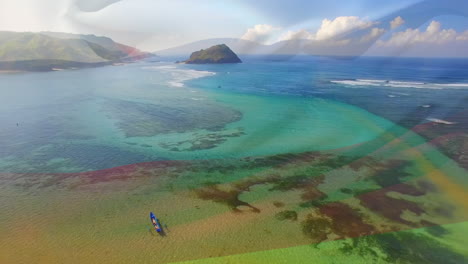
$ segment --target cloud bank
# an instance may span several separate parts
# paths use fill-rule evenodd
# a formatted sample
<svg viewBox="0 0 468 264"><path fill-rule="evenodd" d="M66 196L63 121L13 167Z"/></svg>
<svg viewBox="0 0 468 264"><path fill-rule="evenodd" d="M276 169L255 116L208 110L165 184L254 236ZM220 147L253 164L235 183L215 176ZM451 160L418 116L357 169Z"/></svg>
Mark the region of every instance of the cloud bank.
<svg viewBox="0 0 468 264"><path fill-rule="evenodd" d="M253 27L248 29L246 33L241 37L241 39L248 40L260 43L266 43L270 40L271 40L272 36L282 28L278 27L275 27L271 25L265 24L258 24L260 25L256 25Z"/></svg>
<svg viewBox="0 0 468 264"><path fill-rule="evenodd" d="M418 44L430 44L441 45L454 42L467 40L468 32L459 33L453 29L442 29L440 22L433 20L427 27L425 31L421 31L418 29L414 29L410 28L400 32L393 33L390 39L386 40L387 41L382 40L377 42L378 45L384 47L399 47Z"/></svg>
<svg viewBox="0 0 468 264"><path fill-rule="evenodd" d="M365 29L370 27L375 24L375 22L367 21L358 17L354 16L342 16L336 18L332 20L326 19L323 20L320 28L316 34L316 40L324 40L332 38L344 33L359 29Z"/></svg>
<svg viewBox="0 0 468 264"><path fill-rule="evenodd" d="M293 53L295 48L297 53L304 53L318 55L365 55L392 56L402 55L413 56L468 56L468 30L459 32L451 28L443 28L441 22L434 20L425 26L418 28L402 27L407 23L401 15L385 21L370 21L366 19L354 16L343 16L332 19L323 19L319 28L315 31L304 29L283 31L276 40L284 47L279 47L275 52ZM258 25L250 30L242 37L254 41L263 36L271 36L272 32L278 33L279 29L268 25Z"/></svg>
<svg viewBox="0 0 468 264"><path fill-rule="evenodd" d="M323 40L328 40L336 37L342 34L348 33L355 30L362 30L373 26L376 23L354 16L342 16L332 19L323 19L319 28L316 32L312 32L305 29L301 29L297 31L289 31L283 34L280 38L280 40L305 39L322 41Z"/></svg>

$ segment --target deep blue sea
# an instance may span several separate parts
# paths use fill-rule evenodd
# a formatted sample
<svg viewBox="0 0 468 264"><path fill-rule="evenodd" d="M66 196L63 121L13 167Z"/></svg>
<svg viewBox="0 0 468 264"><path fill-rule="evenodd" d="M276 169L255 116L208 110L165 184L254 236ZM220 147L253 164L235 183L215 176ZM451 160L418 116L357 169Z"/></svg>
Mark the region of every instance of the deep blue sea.
<svg viewBox="0 0 468 264"><path fill-rule="evenodd" d="M425 119L418 115L419 119L413 120L421 107L432 109L424 112L434 117L441 118L447 117L454 111L459 111L468 107L468 59L422 58L351 57L275 56L264 57L260 56L243 57L245 64L221 66L206 65L190 66L195 69L216 71L225 66L225 72L220 72L217 78L194 80L193 83L203 87L216 87L220 85L225 89L241 93L249 93L261 95L275 94L282 95L292 95L300 97L317 97L335 100L355 105L382 116L395 122L408 122L408 118L412 120L411 126Z"/></svg>

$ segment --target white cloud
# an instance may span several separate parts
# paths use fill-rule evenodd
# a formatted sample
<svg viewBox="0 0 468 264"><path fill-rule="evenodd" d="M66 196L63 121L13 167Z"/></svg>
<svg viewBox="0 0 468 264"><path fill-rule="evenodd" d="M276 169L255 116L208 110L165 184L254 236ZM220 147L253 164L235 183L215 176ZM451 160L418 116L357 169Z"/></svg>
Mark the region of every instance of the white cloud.
<svg viewBox="0 0 468 264"><path fill-rule="evenodd" d="M399 47L406 45L419 44L444 44L455 41L460 40L468 40L468 32L460 33L457 32L453 29L442 29L440 22L436 21L432 21L426 29L425 31L421 31L418 29L412 29L410 28L404 31L400 32L393 33L390 39L386 41L379 41L378 44L379 46L390 47L394 46Z"/></svg>
<svg viewBox="0 0 468 264"><path fill-rule="evenodd" d="M315 35L308 31L304 29L296 31L289 31L283 34L279 39L279 41L289 40L306 39L312 40L315 39Z"/></svg>
<svg viewBox="0 0 468 264"><path fill-rule="evenodd" d="M296 31L289 31L285 33L280 37L279 41L286 40L301 39L316 40L321 41L330 39L344 33L350 32L357 29L365 29L370 27L376 24L376 22L367 21L358 17L354 16L342 16L336 18L332 20L326 19L322 20L320 28L314 33L305 29L303 29ZM367 36L368 39L371 39L377 36L381 35L383 29L374 28L376 29L371 30L371 35Z"/></svg>
<svg viewBox="0 0 468 264"><path fill-rule="evenodd" d="M353 30L359 29L363 29L368 28L375 24L375 22L367 21L355 16L342 16L334 19L335 20L324 19L319 30L317 31L316 36L316 40L323 40L328 39Z"/></svg>
<svg viewBox="0 0 468 264"><path fill-rule="evenodd" d="M281 29L281 28L266 24L258 24L260 25L256 25L252 28L249 28L247 31L241 38L242 39L248 40L260 43L264 43L271 39L272 35Z"/></svg>
<svg viewBox="0 0 468 264"><path fill-rule="evenodd" d="M382 28L380 28L374 27L376 28L372 28L369 33L361 38L361 42L365 42L372 41L378 38L386 32L386 30Z"/></svg>
<svg viewBox="0 0 468 264"><path fill-rule="evenodd" d="M397 17L393 20L390 22L391 29L394 29L399 27L405 23L405 20L400 16Z"/></svg>
<svg viewBox="0 0 468 264"><path fill-rule="evenodd" d="M441 26L440 22L436 21L432 21L429 25L426 30L429 34L434 34L438 32L439 30L440 32Z"/></svg>

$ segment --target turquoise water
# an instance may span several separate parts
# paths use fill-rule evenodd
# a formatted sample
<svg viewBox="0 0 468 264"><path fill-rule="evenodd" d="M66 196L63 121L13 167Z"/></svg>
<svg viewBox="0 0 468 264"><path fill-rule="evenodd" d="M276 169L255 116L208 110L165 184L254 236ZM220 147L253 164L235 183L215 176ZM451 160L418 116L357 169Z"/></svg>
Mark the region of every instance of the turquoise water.
<svg viewBox="0 0 468 264"><path fill-rule="evenodd" d="M227 89L213 88L213 84L236 83L241 76L229 73L231 67L253 67L248 64L206 69L190 68L186 65L177 65L170 63L138 63L117 67L44 73L2 75L0 79L1 95L0 118L3 128L0 135L0 170L4 172L74 172L100 169L153 160L174 160L217 159L341 148L371 140L390 127L392 123L355 106L324 98L281 94L249 94ZM273 70L269 77L282 80L288 76L276 75Z"/></svg>

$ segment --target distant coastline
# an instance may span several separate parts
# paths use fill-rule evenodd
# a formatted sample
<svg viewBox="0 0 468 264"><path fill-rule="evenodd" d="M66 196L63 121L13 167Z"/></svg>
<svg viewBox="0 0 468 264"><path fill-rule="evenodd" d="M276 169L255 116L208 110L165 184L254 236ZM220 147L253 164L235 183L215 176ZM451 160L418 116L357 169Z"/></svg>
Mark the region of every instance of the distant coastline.
<svg viewBox="0 0 468 264"><path fill-rule="evenodd" d="M73 61L61 60L35 60L13 61L0 61L0 73L8 73L31 72L43 72L56 71L57 69L64 70L72 70L88 68L95 68L105 66L114 65L116 66L128 63L136 62L136 61L144 59L149 57L136 57L134 58L129 58L124 60L112 61L106 61L93 63Z"/></svg>
<svg viewBox="0 0 468 264"><path fill-rule="evenodd" d="M81 62L70 61L60 60L28 60L26 61L0 61L0 72L6 73L19 72L43 72L54 71L54 69L60 69L65 70L75 68L73 69L82 68L91 68L104 66L112 64L112 62L87 63Z"/></svg>

